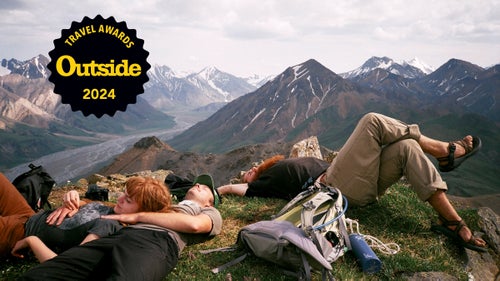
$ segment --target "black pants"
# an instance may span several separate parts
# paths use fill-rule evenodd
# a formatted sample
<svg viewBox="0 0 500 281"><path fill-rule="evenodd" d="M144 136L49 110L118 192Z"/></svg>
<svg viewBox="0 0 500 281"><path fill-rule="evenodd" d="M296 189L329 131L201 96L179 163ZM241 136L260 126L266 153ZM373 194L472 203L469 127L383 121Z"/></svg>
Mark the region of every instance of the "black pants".
<svg viewBox="0 0 500 281"><path fill-rule="evenodd" d="M104 237L70 249L51 259L31 269L17 280L131 280L135 281L142 280L163 280L171 272L178 262L178 248L175 242L167 232L131 228L127 227L110 236Z"/></svg>

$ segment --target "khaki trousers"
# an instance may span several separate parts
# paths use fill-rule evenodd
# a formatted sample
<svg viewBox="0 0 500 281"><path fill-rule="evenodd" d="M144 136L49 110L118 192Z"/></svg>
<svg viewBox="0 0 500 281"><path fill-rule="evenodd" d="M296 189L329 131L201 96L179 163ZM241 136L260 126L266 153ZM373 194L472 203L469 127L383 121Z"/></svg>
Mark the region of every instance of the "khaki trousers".
<svg viewBox="0 0 500 281"><path fill-rule="evenodd" d="M24 237L24 223L35 213L28 204L23 196L18 191L14 185L0 172L0 257L4 257L10 255L11 250L17 241Z"/></svg>
<svg viewBox="0 0 500 281"><path fill-rule="evenodd" d="M327 170L324 181L328 184L339 188L347 198L350 204L362 206L377 201L378 197L384 194L386 190L403 176L405 176L420 199L426 201L438 189L447 190L447 186L433 164L425 154L417 142L421 135L418 125L413 124L409 125L401 121L376 113L369 113L361 118L353 132Z"/></svg>

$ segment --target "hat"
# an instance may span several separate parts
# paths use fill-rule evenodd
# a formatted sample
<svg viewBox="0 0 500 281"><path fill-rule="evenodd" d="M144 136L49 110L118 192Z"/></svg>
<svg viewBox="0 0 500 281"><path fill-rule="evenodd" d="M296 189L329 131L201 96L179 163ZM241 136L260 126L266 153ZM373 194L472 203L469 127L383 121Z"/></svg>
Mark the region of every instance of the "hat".
<svg viewBox="0 0 500 281"><path fill-rule="evenodd" d="M212 177L208 174L202 174L195 178L193 182L193 186L195 184L202 184L208 186L212 191L214 198L214 207L218 207L220 200L217 190L214 187L214 183Z"/></svg>

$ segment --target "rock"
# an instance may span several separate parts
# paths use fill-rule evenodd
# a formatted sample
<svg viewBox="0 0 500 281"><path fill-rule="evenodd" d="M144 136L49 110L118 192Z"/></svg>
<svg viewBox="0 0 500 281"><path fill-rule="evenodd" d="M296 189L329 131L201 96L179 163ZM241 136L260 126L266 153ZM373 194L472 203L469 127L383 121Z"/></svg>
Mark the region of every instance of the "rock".
<svg viewBox="0 0 500 281"><path fill-rule="evenodd" d="M315 157L319 159L323 159L319 142L316 136L312 136L308 138L298 142L293 145L290 153L289 158L306 157Z"/></svg>
<svg viewBox="0 0 500 281"><path fill-rule="evenodd" d="M499 270L497 262L500 242L499 233L499 216L492 210L486 207L478 208L478 214L480 218L479 225L484 233L483 236L491 250L485 253L481 253L466 249L467 262L466 267L466 271L469 272L470 280L495 280L499 274ZM492 256L490 252L496 253L495 257ZM479 232L474 234L478 236Z"/></svg>
<svg viewBox="0 0 500 281"><path fill-rule="evenodd" d="M478 209L478 214L480 218L479 225L484 232L485 232L486 240L489 246L494 250L496 254L500 254L500 220L498 215L489 208L483 207Z"/></svg>
<svg viewBox="0 0 500 281"><path fill-rule="evenodd" d="M495 280L496 276L498 275L499 271L494 259L488 252L484 253L481 253L474 251L466 249L466 253L468 258L468 261L466 266L466 270L469 274L469 281L470 280Z"/></svg>

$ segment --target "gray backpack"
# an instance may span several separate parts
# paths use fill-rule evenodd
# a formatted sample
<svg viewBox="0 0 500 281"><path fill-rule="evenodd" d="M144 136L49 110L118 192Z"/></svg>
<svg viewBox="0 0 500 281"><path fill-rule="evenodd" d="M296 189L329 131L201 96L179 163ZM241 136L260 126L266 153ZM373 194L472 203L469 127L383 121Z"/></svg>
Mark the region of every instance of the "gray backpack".
<svg viewBox="0 0 500 281"><path fill-rule="evenodd" d="M215 274L241 261L250 254L281 266L285 273L295 276L300 280L311 280L311 271L316 270L322 272L323 280L333 280L331 264L351 248L345 222L344 214L347 208L347 202L338 189L316 183L290 201L272 220L260 221L243 227L239 232L236 245L245 249L245 253L241 256L232 261L212 270Z"/></svg>

